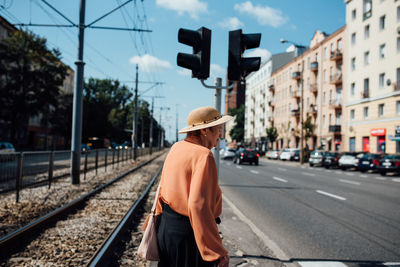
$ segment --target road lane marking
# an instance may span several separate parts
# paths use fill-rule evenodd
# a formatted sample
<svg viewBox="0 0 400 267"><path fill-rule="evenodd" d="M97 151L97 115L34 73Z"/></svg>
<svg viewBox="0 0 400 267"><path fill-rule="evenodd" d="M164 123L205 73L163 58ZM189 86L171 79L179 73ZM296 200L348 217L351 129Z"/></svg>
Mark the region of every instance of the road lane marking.
<svg viewBox="0 0 400 267"><path fill-rule="evenodd" d="M354 174L352 173L346 173L346 175L350 176L354 176Z"/></svg>
<svg viewBox="0 0 400 267"><path fill-rule="evenodd" d="M315 261L298 261L299 265L303 267L346 267L348 266L341 262L331 261L319 261L321 262Z"/></svg>
<svg viewBox="0 0 400 267"><path fill-rule="evenodd" d="M325 170L325 172L333 172L330 170Z"/></svg>
<svg viewBox="0 0 400 267"><path fill-rule="evenodd" d="M365 178L369 177L366 175L359 175L359 177Z"/></svg>
<svg viewBox="0 0 400 267"><path fill-rule="evenodd" d="M257 235L264 244L264 245L272 250L277 258L283 260L287 261L291 259L280 249L281 248L262 231L246 216L227 198L225 194L223 194L222 197L225 202L229 205L232 210L240 219L242 221L248 225L255 235Z"/></svg>
<svg viewBox="0 0 400 267"><path fill-rule="evenodd" d="M304 172L301 173L304 175L313 176L314 178L315 174Z"/></svg>
<svg viewBox="0 0 400 267"><path fill-rule="evenodd" d="M249 171L255 174L259 174L259 172L254 170L251 170Z"/></svg>
<svg viewBox="0 0 400 267"><path fill-rule="evenodd" d="M240 166L236 166L236 168L241 169L243 168Z"/></svg>
<svg viewBox="0 0 400 267"><path fill-rule="evenodd" d="M396 182L400 182L400 178L396 178L392 179L392 181Z"/></svg>
<svg viewBox="0 0 400 267"><path fill-rule="evenodd" d="M273 179L281 182L287 183L287 180L277 177L274 176Z"/></svg>
<svg viewBox="0 0 400 267"><path fill-rule="evenodd" d="M287 169L283 168L279 168L278 166L278 170L285 171L287 171Z"/></svg>
<svg viewBox="0 0 400 267"><path fill-rule="evenodd" d="M361 185L359 184L361 183L352 181L341 179L338 181L345 183L356 185Z"/></svg>
<svg viewBox="0 0 400 267"><path fill-rule="evenodd" d="M375 179L380 180L387 180L387 178L381 177L375 177Z"/></svg>
<svg viewBox="0 0 400 267"><path fill-rule="evenodd" d="M328 196L334 198L341 200L346 200L346 198L332 194L324 191L318 190L316 190L317 193Z"/></svg>

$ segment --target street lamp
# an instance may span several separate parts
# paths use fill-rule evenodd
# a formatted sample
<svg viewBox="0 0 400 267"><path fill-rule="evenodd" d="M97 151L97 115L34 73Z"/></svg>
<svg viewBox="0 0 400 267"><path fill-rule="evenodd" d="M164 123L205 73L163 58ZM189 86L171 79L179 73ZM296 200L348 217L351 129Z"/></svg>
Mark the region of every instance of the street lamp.
<svg viewBox="0 0 400 267"><path fill-rule="evenodd" d="M304 62L303 60L301 64L300 79L301 92L300 99L300 111L299 109L300 117L300 164L304 164L304 148L303 144L304 140L304 125L303 127L304 122L303 117L304 103L303 99L304 97L303 92L304 94L303 82ZM290 43L294 45L295 47L295 57L299 57L299 53L298 49L306 49L306 47L302 45L299 45L291 41L281 38L280 41L282 43Z"/></svg>

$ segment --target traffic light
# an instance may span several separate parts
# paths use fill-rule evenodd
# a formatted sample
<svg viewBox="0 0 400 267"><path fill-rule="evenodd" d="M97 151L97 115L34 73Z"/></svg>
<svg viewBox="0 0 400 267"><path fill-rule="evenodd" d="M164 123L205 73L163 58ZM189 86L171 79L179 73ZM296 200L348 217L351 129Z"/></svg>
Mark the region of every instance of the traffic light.
<svg viewBox="0 0 400 267"><path fill-rule="evenodd" d="M196 31L180 28L178 34L178 40L179 42L193 47L193 54L178 53L177 58L177 65L188 69L192 70L192 77L200 79L206 79L209 77L210 63L211 34L211 30L204 27L202 27Z"/></svg>
<svg viewBox="0 0 400 267"><path fill-rule="evenodd" d="M259 69L261 61L261 57L256 57L242 58L243 53L247 49L255 48L259 47L261 37L261 33L251 34L242 34L242 30L229 31L229 42L228 65L228 79L232 81L239 81L243 77L251 72Z"/></svg>

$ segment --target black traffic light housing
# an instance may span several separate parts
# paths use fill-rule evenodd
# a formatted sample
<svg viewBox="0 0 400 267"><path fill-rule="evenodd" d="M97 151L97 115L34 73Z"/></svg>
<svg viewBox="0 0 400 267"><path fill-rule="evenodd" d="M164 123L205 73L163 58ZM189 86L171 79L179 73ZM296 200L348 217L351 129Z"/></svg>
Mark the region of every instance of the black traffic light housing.
<svg viewBox="0 0 400 267"><path fill-rule="evenodd" d="M202 27L196 31L180 28L178 34L178 40L179 42L193 47L193 54L178 53L177 58L177 65L188 69L192 70L192 77L194 77L203 80L207 79L209 77L210 63L211 34L211 30L204 27Z"/></svg>
<svg viewBox="0 0 400 267"><path fill-rule="evenodd" d="M261 61L261 57L256 57L242 58L243 53L247 49L256 48L260 46L261 33L251 34L242 34L242 30L229 31L229 42L228 65L228 79L232 81L238 81L245 76L251 72L259 69Z"/></svg>

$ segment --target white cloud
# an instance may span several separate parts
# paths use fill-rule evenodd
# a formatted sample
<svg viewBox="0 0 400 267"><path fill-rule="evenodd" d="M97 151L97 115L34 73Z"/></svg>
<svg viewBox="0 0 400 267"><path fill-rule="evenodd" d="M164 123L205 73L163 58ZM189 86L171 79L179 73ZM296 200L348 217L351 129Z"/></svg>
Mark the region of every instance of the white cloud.
<svg viewBox="0 0 400 267"><path fill-rule="evenodd" d="M146 54L141 57L139 56L135 56L133 57L129 60L131 64L138 64L141 71L147 72L165 70L163 69L168 69L172 68L172 65L167 61L161 60L155 57L148 54Z"/></svg>
<svg viewBox="0 0 400 267"><path fill-rule="evenodd" d="M183 76L191 76L192 72L191 70L183 68L182 68L177 71L178 73L179 74Z"/></svg>
<svg viewBox="0 0 400 267"><path fill-rule="evenodd" d="M246 13L256 17L259 24L264 25L268 25L276 28L282 25L287 21L287 17L284 16L280 10L272 8L266 5L264 6L259 5L257 6L253 6L253 5L250 1L246 1L246 2L239 4L235 4L233 8L241 13Z"/></svg>
<svg viewBox="0 0 400 267"><path fill-rule="evenodd" d="M224 68L217 64L211 64L210 67L210 76L217 77L222 77L220 76L225 75L226 71ZM222 78L224 78L223 76Z"/></svg>
<svg viewBox="0 0 400 267"><path fill-rule="evenodd" d="M268 50L260 48L256 48L256 49L249 50L249 52L246 52L245 57L261 57L261 62L265 62L270 58L271 54Z"/></svg>
<svg viewBox="0 0 400 267"><path fill-rule="evenodd" d="M173 10L177 12L178 12L179 15L184 15L182 14L188 13L192 18L197 19L200 13L206 13L207 11L207 3L203 2L199 0L156 0L156 4L167 9Z"/></svg>
<svg viewBox="0 0 400 267"><path fill-rule="evenodd" d="M219 23L219 24L222 28L226 28L230 30L235 30L245 25L236 17L231 17L229 18L228 18Z"/></svg>

